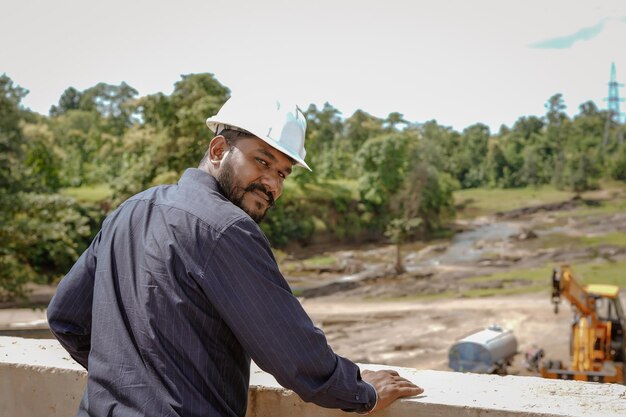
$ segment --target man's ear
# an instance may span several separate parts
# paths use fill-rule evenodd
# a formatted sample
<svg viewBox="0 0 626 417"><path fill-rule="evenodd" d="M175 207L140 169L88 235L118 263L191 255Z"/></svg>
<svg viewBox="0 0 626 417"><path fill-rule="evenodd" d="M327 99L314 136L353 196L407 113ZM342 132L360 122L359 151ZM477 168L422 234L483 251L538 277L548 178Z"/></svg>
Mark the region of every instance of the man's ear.
<svg viewBox="0 0 626 417"><path fill-rule="evenodd" d="M218 167L228 151L230 150L230 147L226 141L225 137L221 135L216 135L211 141L209 147L209 161L213 166Z"/></svg>

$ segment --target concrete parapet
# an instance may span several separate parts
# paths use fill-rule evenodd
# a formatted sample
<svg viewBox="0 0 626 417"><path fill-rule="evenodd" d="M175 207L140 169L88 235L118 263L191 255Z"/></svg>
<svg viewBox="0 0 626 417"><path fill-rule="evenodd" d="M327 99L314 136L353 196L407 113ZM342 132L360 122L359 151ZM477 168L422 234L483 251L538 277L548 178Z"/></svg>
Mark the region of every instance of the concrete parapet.
<svg viewBox="0 0 626 417"><path fill-rule="evenodd" d="M72 359L56 340L44 339L29 339L14 337L0 337L0 416L7 417L16 417L75 416L87 379L87 375L83 368Z"/></svg>
<svg viewBox="0 0 626 417"><path fill-rule="evenodd" d="M393 367L403 375L425 389L425 393L419 396L398 401L386 410L375 414L381 417L504 417L523 416L552 417L575 416L609 417L626 416L626 387L619 385L542 379L537 377L528 377L464 374L439 371L423 371ZM86 382L86 372L53 340L24 339L15 337L0 337L0 416L14 417L49 416L74 416ZM254 367L251 374L251 386L248 410L248 417L292 416L303 417L347 416L342 411L324 409L305 403L296 394L282 388L272 376ZM361 365L368 369L386 369L391 367L378 365Z"/></svg>

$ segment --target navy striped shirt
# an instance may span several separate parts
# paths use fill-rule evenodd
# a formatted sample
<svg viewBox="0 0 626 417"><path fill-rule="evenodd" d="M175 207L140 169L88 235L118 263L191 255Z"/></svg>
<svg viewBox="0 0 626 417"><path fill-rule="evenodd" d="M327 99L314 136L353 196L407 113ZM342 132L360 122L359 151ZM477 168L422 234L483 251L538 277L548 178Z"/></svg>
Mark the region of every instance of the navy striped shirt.
<svg viewBox="0 0 626 417"><path fill-rule="evenodd" d="M101 231L61 282L48 309L48 319L52 331L74 359L88 369L88 385L78 415L101 416L245 416L251 357L263 370L273 374L279 383L320 406L363 412L375 406L376 394L373 388L362 381L357 365L333 353L321 331L314 326L280 273L266 238L258 226L249 216L223 196L214 177L198 169L187 169L178 184L151 188L127 200L104 221Z"/></svg>

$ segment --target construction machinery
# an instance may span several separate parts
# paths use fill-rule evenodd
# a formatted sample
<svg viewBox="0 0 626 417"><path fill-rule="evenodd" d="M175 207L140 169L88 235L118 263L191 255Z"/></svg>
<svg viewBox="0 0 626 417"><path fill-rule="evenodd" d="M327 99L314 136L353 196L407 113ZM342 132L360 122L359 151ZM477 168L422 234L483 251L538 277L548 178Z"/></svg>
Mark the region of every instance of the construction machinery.
<svg viewBox="0 0 626 417"><path fill-rule="evenodd" d="M563 265L559 269L555 269L552 276L552 300L556 314L563 296L571 303L574 313L570 339L571 365L566 368L560 360L549 360L542 363L540 370L542 376L546 378L619 383L624 384L626 380L625 362L626 358L626 344L624 334L626 327L626 318L619 299L619 287L611 285L583 285L575 278L569 265Z"/></svg>

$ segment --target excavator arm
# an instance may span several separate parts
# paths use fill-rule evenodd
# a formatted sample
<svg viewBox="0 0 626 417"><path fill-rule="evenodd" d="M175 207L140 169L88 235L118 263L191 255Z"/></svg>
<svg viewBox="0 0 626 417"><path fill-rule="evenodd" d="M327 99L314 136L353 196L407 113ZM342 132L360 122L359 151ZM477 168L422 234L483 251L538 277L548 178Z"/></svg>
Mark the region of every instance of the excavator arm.
<svg viewBox="0 0 626 417"><path fill-rule="evenodd" d="M590 296L586 290L574 277L569 265L564 265L559 269L554 269L552 277L552 302L554 305L555 313L558 313L558 307L560 303L562 294L582 316L587 316L595 314L594 299Z"/></svg>
<svg viewBox="0 0 626 417"><path fill-rule="evenodd" d="M604 382L624 382L624 362L613 362L613 353L611 348L612 332L612 321L598 318L597 305L596 300L609 298L613 299L617 294L618 288L611 289L607 286L594 286L602 287L600 292L596 289L592 290L580 284L573 274L571 268L567 265L562 265L560 269L554 269L552 277L552 301L556 314L562 297L567 299L573 307L575 314L571 337L571 369L564 369L560 361L548 361L541 368L542 375L549 378L570 379Z"/></svg>

